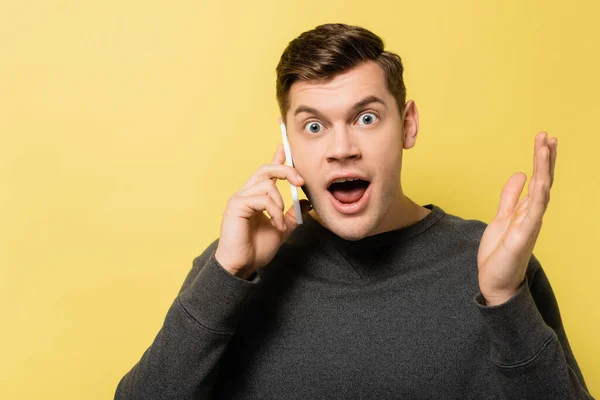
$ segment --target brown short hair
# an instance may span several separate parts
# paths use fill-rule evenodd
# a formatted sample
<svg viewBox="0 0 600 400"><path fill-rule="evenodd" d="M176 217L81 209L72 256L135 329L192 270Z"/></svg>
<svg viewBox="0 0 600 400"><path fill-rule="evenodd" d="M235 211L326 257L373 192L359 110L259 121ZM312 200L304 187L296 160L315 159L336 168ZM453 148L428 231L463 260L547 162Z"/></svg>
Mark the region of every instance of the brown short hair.
<svg viewBox="0 0 600 400"><path fill-rule="evenodd" d="M401 59L397 54L384 50L384 43L381 38L365 28L338 23L320 25L311 30L305 32L290 42L284 51L277 66L276 94L282 118L285 120L289 105L288 94L293 83L297 81L307 81L326 82L332 79L337 75L350 69L365 61L373 60L382 68L385 74L387 87L396 100L401 117L406 99L406 90L403 80L403 67Z"/></svg>

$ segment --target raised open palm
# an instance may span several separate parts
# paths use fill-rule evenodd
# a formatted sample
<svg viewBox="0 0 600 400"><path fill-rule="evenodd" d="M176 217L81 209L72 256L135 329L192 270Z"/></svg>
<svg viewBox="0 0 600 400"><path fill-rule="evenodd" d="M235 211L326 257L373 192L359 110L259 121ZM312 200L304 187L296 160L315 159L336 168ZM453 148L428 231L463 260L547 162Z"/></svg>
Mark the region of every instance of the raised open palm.
<svg viewBox="0 0 600 400"><path fill-rule="evenodd" d="M519 200L527 179L523 172L514 173L503 187L498 211L493 221L489 223L482 237L478 253L479 284L480 290L488 305L496 305L504 302L514 295L524 279L526 270L542 225L542 219L550 200L550 190L553 184L558 142L556 137L548 138L547 133L542 131L535 136L533 175L530 180L527 195Z"/></svg>

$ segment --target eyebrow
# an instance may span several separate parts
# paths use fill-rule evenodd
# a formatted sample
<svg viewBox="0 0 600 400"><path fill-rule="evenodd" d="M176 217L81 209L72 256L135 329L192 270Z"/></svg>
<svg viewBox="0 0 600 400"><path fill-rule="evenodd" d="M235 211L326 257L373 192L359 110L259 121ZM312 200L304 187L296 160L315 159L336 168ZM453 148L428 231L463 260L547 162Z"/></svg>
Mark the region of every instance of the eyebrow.
<svg viewBox="0 0 600 400"><path fill-rule="evenodd" d="M374 95L370 95L361 100L356 103L351 107L351 111L353 112L357 111L362 108L369 104L374 103L379 103L386 106L386 103L380 98ZM305 105L301 105L296 108L294 112L294 116L295 116L303 112L310 113L321 117L322 115L317 109Z"/></svg>

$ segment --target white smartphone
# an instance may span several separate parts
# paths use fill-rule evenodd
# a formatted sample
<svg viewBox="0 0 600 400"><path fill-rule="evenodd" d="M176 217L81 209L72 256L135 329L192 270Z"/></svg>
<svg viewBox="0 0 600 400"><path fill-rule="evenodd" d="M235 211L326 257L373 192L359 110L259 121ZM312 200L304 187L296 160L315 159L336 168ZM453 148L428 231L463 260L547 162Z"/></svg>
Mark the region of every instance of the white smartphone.
<svg viewBox="0 0 600 400"><path fill-rule="evenodd" d="M299 195L297 187L290 183L291 190L295 213L298 225L303 224L302 214L299 199ZM280 122L282 137L286 159L286 164L293 167L293 161L287 135L285 124L282 122Z"/></svg>

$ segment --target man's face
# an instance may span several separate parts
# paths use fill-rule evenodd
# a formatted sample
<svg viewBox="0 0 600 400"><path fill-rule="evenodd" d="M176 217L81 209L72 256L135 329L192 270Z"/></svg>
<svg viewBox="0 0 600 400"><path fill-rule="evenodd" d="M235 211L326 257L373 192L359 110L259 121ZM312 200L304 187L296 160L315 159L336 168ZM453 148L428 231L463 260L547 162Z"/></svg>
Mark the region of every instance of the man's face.
<svg viewBox="0 0 600 400"><path fill-rule="evenodd" d="M289 92L290 108L287 114L287 129L295 166L305 181L303 189L323 224L339 236L349 240L356 240L378 232L386 218L393 216L402 196L400 181L403 141L403 122L395 99L387 89L383 70L374 62L369 60L325 83L298 81L293 84Z"/></svg>

